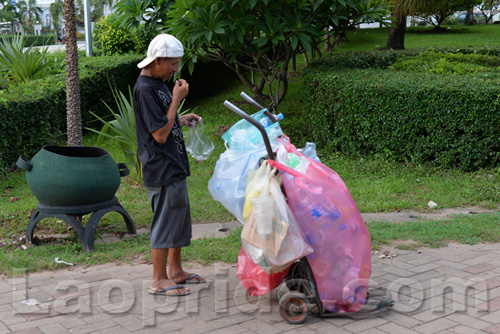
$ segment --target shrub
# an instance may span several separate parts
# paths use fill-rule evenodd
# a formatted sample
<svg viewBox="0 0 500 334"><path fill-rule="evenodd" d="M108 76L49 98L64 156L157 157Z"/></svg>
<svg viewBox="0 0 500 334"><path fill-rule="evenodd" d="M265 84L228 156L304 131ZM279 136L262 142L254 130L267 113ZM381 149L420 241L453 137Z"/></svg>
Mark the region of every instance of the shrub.
<svg viewBox="0 0 500 334"><path fill-rule="evenodd" d="M446 54L462 54L466 55L475 54L479 55L500 56L500 46L495 47L468 47L464 48L450 47L415 48L400 50L381 50L371 51L353 52L331 53L324 57L314 60L311 64L310 68L314 68L320 66L325 66L331 68L377 68L384 69L393 64L399 59L403 57L408 57L417 56L428 51Z"/></svg>
<svg viewBox="0 0 500 334"><path fill-rule="evenodd" d="M134 51L135 47L135 42L133 36L127 28L119 27L116 23L116 14L112 14L95 23L93 35L97 48L101 49L103 55L125 54Z"/></svg>
<svg viewBox="0 0 500 334"><path fill-rule="evenodd" d="M19 155L30 156L35 153L44 145L64 141L66 128L66 111L65 74L59 74L38 80L34 80L0 93L0 158L6 167L11 166L16 160ZM114 56L112 57L80 57L80 81L82 121L84 126L91 127L95 125L95 120L90 111L94 112L102 117L107 117L108 113L103 101L110 104L114 101L113 96L107 80L114 82L117 88L126 91L130 85L134 84L139 72L136 65L142 58L138 56Z"/></svg>
<svg viewBox="0 0 500 334"><path fill-rule="evenodd" d="M388 67L395 70L400 70L410 72L428 72L438 74L456 74L458 75L471 74L479 72L498 72L498 66L500 66L500 57L477 54L447 53L428 51L413 57L401 57L392 65Z"/></svg>
<svg viewBox="0 0 500 334"><path fill-rule="evenodd" d="M316 143L329 146L351 155L379 155L389 159L419 163L430 163L446 167L457 167L466 171L500 164L500 143L497 136L500 131L500 88L498 78L487 73L456 75L437 75L433 73L424 73L383 70L382 64L390 65L404 55L420 52L415 49L402 52L380 52L349 55L341 54L339 63L332 58L310 67L305 75L305 82L310 110L308 114L312 136ZM352 67L341 69L337 66L341 62ZM376 69L359 69L369 63ZM487 50L476 50L478 54L488 54ZM376 54L381 54L380 60L375 60ZM334 62L335 68L325 65Z"/></svg>
<svg viewBox="0 0 500 334"><path fill-rule="evenodd" d="M150 42L156 35L155 32L154 32L149 29L147 29L145 24L141 24L138 28L134 30L133 35L135 43L135 47L134 49L135 53L143 55L145 55Z"/></svg>
<svg viewBox="0 0 500 334"><path fill-rule="evenodd" d="M0 165L7 167L12 166L20 155L30 157L44 145L65 141L66 123L66 105L65 76L63 72L43 79L31 81L6 91L0 91ZM129 87L133 87L140 72L136 65L145 55L129 55L125 56L81 57L79 61L80 78L82 122L84 127L101 129L102 123L93 116L91 112L105 120L109 119L110 113L105 104L114 105L115 101L109 83L122 92L127 92ZM228 69L223 65L218 63L199 61L192 76L184 76L190 84L189 102L227 88L234 76L233 72Z"/></svg>
<svg viewBox="0 0 500 334"><path fill-rule="evenodd" d="M50 63L51 59L47 57L47 49L38 50L37 48L29 47L24 51L24 39L22 35L18 35L11 39L3 37L0 40L0 73L14 84L19 84L26 81L41 77L46 74L47 74L50 69Z"/></svg>

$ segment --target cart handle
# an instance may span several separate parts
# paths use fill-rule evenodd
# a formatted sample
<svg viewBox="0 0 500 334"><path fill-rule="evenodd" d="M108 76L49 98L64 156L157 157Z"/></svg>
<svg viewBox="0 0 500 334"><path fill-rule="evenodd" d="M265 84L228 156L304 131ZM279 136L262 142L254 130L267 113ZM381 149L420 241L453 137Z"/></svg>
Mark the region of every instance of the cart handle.
<svg viewBox="0 0 500 334"><path fill-rule="evenodd" d="M265 129L258 121L251 117L242 110L240 109L230 102L226 100L224 103L224 107L225 106L232 111L249 122L253 125L261 132L268 155L269 159L274 160L275 156L270 143L269 138Z"/></svg>
<svg viewBox="0 0 500 334"><path fill-rule="evenodd" d="M271 121L273 123L277 122L277 121L276 117L265 108L262 106L256 101L250 97L250 96L243 92L241 92L240 95L243 99L253 106L259 111L265 109L264 113Z"/></svg>

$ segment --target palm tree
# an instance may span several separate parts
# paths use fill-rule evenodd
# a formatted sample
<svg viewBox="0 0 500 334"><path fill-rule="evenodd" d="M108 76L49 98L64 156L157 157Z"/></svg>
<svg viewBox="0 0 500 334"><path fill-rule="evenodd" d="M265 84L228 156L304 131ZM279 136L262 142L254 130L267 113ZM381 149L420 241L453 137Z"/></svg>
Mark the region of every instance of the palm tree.
<svg viewBox="0 0 500 334"><path fill-rule="evenodd" d="M10 2L6 2L5 4L0 2L0 20L5 21L12 21L14 18L16 11L15 13L15 8Z"/></svg>
<svg viewBox="0 0 500 334"><path fill-rule="evenodd" d="M53 24L55 29L58 30L60 27L60 23L61 19L64 14L64 0L55 0L55 2L50 5L50 13L53 19Z"/></svg>
<svg viewBox="0 0 500 334"><path fill-rule="evenodd" d="M90 5L91 5L93 9L91 13L91 20L95 22L96 21L100 19L103 15L105 6L112 7L114 3L114 0L90 0Z"/></svg>
<svg viewBox="0 0 500 334"><path fill-rule="evenodd" d="M393 6L392 15L394 21L394 25L390 30L387 45L387 49L404 49L404 38L406 30L406 22L407 16L422 13L428 15L431 13L436 13L439 9L440 4L445 3L451 8L452 7L458 10L462 8L467 9L482 1L476 0L455 0L445 1L423 0L389 0L389 4Z"/></svg>
<svg viewBox="0 0 500 334"><path fill-rule="evenodd" d="M18 21L22 23L23 19L26 15L28 6L25 0L19 0L21 1L17 1L14 12L15 12L16 17L15 17Z"/></svg>
<svg viewBox="0 0 500 334"><path fill-rule="evenodd" d="M389 49L404 49L404 39L406 31L406 26L407 16L416 14L421 11L430 9L433 5L433 0L389 0L389 4L392 5L392 9L393 25L390 30L386 47Z"/></svg>
<svg viewBox="0 0 500 334"><path fill-rule="evenodd" d="M26 11L24 15L24 19L26 20L30 27L33 27L33 19L38 20L40 20L43 10L39 7L36 4L36 0L28 0L26 8Z"/></svg>
<svg viewBox="0 0 500 334"><path fill-rule="evenodd" d="M67 110L67 136L68 146L83 146L80 95L79 77L78 66L78 58L76 32L76 28L75 5L74 0L64 0L64 13L66 32L66 57L67 67L66 88Z"/></svg>

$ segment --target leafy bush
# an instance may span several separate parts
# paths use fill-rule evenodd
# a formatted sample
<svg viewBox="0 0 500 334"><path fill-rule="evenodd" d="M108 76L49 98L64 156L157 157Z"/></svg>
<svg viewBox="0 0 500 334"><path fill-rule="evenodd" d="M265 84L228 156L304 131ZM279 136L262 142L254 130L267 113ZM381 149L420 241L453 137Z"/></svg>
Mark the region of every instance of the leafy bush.
<svg viewBox="0 0 500 334"><path fill-rule="evenodd" d="M24 50L24 37L20 34L11 39L3 37L0 40L0 73L7 78L6 79L14 84L17 84L41 77L50 70L50 60L47 56L47 48L41 50L29 46L27 50Z"/></svg>
<svg viewBox="0 0 500 334"><path fill-rule="evenodd" d="M135 42L134 37L127 28L120 27L116 24L116 14L112 14L95 23L94 28L93 37L96 43L96 47L100 49L104 55L126 54L135 50Z"/></svg>
<svg viewBox="0 0 500 334"><path fill-rule="evenodd" d="M97 22L94 27L93 36L96 48L100 49L104 55L123 54L132 52L138 54L146 54L148 46L151 40L156 36L154 32L146 28L145 24L141 24L138 28L131 32L125 27L120 27L118 23L116 14L113 14Z"/></svg>
<svg viewBox="0 0 500 334"><path fill-rule="evenodd" d="M98 146L103 138L111 138L115 140L123 153L129 165L134 166L137 175L139 179L142 179L142 166L137 154L137 149L138 147L136 133L136 126L133 102L133 97L131 88L129 86L128 99L120 90L112 89L115 102L116 112L108 105L106 105L114 119L107 121L97 115L93 114L103 125L102 130L97 130L89 128L88 130L99 134Z"/></svg>
<svg viewBox="0 0 500 334"><path fill-rule="evenodd" d="M29 157L38 151L44 145L65 141L66 121L66 86L65 74L62 73L38 80L34 80L18 86L12 87L7 91L0 91L0 159L6 167L11 166L20 154ZM91 127L95 125L95 119L90 113L91 111L103 117L107 117L108 111L103 102L110 104L114 101L112 92L108 84L108 80L114 82L117 88L124 91L134 84L139 72L136 65L142 58L138 56L115 56L111 57L80 57L80 80L82 121L84 126Z"/></svg>
<svg viewBox="0 0 500 334"><path fill-rule="evenodd" d="M141 24L138 28L134 30L132 34L133 34L135 44L135 48L134 49L135 53L145 55L150 42L156 35L154 32L149 29L146 28L145 24Z"/></svg>
<svg viewBox="0 0 500 334"><path fill-rule="evenodd" d="M312 62L311 67L324 66L331 68L374 68L385 69L396 62L399 58L417 56L428 51L445 54L461 54L468 55L475 54L479 55L500 56L500 46L494 47L468 47L464 48L448 47L416 48L401 50L383 50L354 52L332 53L324 57L316 59Z"/></svg>
<svg viewBox="0 0 500 334"><path fill-rule="evenodd" d="M29 157L38 151L42 146L64 141L66 129L66 107L65 74L61 73L43 79L31 81L19 86L14 87L6 91L0 91L0 165L7 167L12 166L20 154ZM127 55L125 56L80 57L79 63L82 122L84 127L101 129L102 123L94 117L92 113L107 121L111 115L105 104L112 106L115 102L109 82L119 91L126 92L129 86L133 86L140 72L136 65L145 55ZM190 84L189 102L225 89L231 84L234 74L222 64L217 63L200 61L196 66L194 74L183 76Z"/></svg>
<svg viewBox="0 0 500 334"><path fill-rule="evenodd" d="M333 57L327 61L337 64L335 68L324 65L315 65L309 68L305 78L308 100L311 110L308 114L311 134L316 143L333 147L347 154L356 155L378 155L393 160L435 164L446 167L457 167L466 171L488 166L494 166L500 164L500 143L497 138L500 131L500 88L498 78L471 74L456 76L437 75L432 73L412 73L379 69L338 68L339 62L334 62ZM389 65L398 59L394 52L379 52L382 56L380 60L374 60L375 53L356 55L339 55L345 64L363 65L371 62L381 69L384 62ZM405 53L418 53L415 49Z"/></svg>

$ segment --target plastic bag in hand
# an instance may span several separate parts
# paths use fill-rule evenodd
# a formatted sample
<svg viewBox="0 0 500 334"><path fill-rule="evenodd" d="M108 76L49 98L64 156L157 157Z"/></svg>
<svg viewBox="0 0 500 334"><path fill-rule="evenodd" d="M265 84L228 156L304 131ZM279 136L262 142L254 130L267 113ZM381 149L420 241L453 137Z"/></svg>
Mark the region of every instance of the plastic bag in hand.
<svg viewBox="0 0 500 334"><path fill-rule="evenodd" d="M189 133L186 140L186 149L189 154L193 157L196 163L207 159L210 155L214 148L214 144L204 133L204 128L202 119L200 117L198 126L196 126L196 122L194 120L190 126Z"/></svg>

